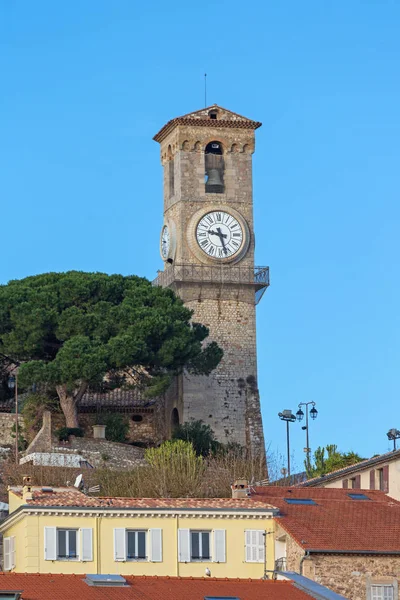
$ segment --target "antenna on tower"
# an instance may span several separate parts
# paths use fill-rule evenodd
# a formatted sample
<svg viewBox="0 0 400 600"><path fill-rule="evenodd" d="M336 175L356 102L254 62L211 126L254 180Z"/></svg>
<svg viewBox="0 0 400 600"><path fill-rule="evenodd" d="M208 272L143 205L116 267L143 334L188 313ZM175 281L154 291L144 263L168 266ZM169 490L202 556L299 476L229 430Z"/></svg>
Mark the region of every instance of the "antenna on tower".
<svg viewBox="0 0 400 600"><path fill-rule="evenodd" d="M207 75L205 72L204 77L204 91L205 107L207 107Z"/></svg>

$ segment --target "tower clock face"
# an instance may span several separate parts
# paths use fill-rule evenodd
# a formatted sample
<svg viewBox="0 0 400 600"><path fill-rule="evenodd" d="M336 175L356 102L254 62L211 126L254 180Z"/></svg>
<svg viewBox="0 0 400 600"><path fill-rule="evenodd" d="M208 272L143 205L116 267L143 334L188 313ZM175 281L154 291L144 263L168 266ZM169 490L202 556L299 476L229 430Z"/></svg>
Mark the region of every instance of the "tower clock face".
<svg viewBox="0 0 400 600"><path fill-rule="evenodd" d="M170 234L169 229L167 225L164 225L162 229L161 236L161 255L164 260L165 260L169 257L170 249Z"/></svg>
<svg viewBox="0 0 400 600"><path fill-rule="evenodd" d="M210 257L218 259L231 258L241 250L244 239L244 233L241 225L237 219L228 212L215 210L204 214L197 225L195 233L197 242L204 253Z"/></svg>

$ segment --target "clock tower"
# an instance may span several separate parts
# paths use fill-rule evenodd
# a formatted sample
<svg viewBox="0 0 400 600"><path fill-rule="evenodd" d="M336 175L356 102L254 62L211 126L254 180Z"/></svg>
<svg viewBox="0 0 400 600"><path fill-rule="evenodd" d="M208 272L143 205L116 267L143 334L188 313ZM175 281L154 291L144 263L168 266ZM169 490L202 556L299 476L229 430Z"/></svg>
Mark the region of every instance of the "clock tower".
<svg viewBox="0 0 400 600"><path fill-rule="evenodd" d="M153 138L161 145L161 160L164 170L164 220L161 231L160 250L165 266L153 283L172 288L193 312L193 319L207 326L210 332L209 339L217 342L224 352L223 360L210 376L198 376L182 374L168 392L166 402L166 421L169 431L178 423L201 419L213 429L218 440L224 443L234 442L246 447L253 456L264 453L264 441L257 378L255 307L269 284L269 268L254 266L254 246L252 175L252 156L255 144L255 131L261 124L213 104L213 106L170 120Z"/></svg>

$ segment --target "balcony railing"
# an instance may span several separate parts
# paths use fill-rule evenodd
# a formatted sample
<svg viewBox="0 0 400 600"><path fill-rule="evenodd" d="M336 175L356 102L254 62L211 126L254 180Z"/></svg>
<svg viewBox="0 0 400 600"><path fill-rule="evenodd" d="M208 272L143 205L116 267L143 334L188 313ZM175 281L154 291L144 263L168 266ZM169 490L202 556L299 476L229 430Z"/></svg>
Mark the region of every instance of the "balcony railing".
<svg viewBox="0 0 400 600"><path fill-rule="evenodd" d="M224 284L234 284L239 283L253 285L256 293L265 291L269 284L269 267L260 267L238 266L218 265L212 266L204 265L182 264L174 264L159 272L157 278L153 281L153 285L165 287L170 285L175 282L215 283Z"/></svg>
<svg viewBox="0 0 400 600"><path fill-rule="evenodd" d="M287 570L287 562L286 557L282 557L280 558L275 560L275 571L283 572Z"/></svg>

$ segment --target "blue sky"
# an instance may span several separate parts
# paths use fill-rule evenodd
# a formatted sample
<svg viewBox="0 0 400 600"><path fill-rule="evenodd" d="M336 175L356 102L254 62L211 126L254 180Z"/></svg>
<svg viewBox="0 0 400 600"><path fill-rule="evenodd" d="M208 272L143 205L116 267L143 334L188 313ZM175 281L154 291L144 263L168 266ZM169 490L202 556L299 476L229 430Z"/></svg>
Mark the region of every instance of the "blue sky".
<svg viewBox="0 0 400 600"><path fill-rule="evenodd" d="M319 416L310 429L312 447L329 442L367 456L390 449L385 432L400 425L398 412L399 382L399 208L400 4L394 0L249 2L221 0L198 3L135 2L131 0L70 2L1 0L0 5L0 193L2 209L0 282L46 271L79 270L134 273L153 278L161 265L158 246L162 217L162 177L158 146L151 138L168 119L203 107L203 73L208 73L208 104L216 103L264 123L257 133L257 149L254 159L254 193L258 264L271 266L271 286L258 308L258 348L259 378L266 438L272 450L285 453L285 430L276 413L285 408L296 410L300 401L316 400ZM299 423L290 427L296 464L301 468L305 438Z"/></svg>

